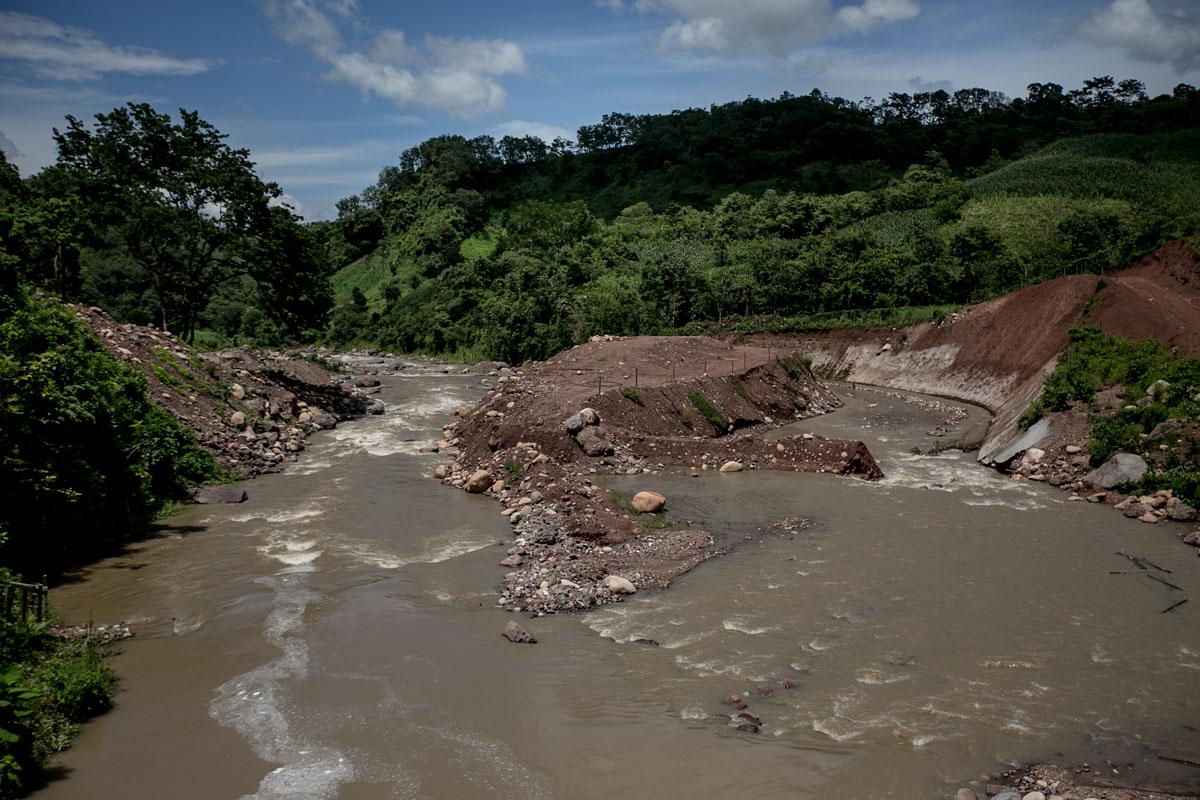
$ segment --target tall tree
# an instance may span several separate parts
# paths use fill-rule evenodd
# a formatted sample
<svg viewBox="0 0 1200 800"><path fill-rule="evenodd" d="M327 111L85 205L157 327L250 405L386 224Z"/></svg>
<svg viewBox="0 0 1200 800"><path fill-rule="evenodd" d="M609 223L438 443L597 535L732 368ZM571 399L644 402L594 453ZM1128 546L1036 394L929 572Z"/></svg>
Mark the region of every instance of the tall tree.
<svg viewBox="0 0 1200 800"><path fill-rule="evenodd" d="M273 230L269 202L281 195L278 185L260 180L246 150L232 148L224 141L227 137L193 111L180 110L178 123L146 104L132 104L98 116L93 130L69 115L65 131L54 130L59 166L76 173L86 188L93 225L113 229L129 254L149 275L157 305L156 322L191 339L197 320L217 284L234 277L283 266L259 263L247 256L261 251L256 241Z"/></svg>

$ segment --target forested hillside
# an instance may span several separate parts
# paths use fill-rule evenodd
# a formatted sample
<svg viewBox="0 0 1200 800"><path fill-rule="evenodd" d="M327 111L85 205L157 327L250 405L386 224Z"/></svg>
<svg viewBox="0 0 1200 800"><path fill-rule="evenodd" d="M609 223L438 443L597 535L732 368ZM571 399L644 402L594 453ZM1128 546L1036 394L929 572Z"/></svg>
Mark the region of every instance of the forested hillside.
<svg viewBox="0 0 1200 800"><path fill-rule="evenodd" d="M461 357L541 358L595 333L633 334L711 325L792 329L849 321L922 319L1047 277L1116 266L1172 238L1194 233L1200 223L1200 91L1182 84L1171 94L1148 98L1140 82L1100 77L1070 92L1055 84L1033 84L1016 100L982 89L890 95L882 101L852 102L817 92L642 116L614 113L578 130L576 141L441 135L402 152L365 191L339 202L337 220L303 224L281 202L281 189L258 178L251 153L228 146L223 135L192 111L173 118L144 104L120 108L88 125L72 117L56 135L58 163L25 180L3 164L0 242L17 266L8 277L105 310L121 321L157 324L202 345L324 340L337 345L361 343Z"/></svg>
<svg viewBox="0 0 1200 800"><path fill-rule="evenodd" d="M1026 97L1010 100L985 90L890 95L883 103L855 103L815 93L647 116L612 115L579 130L577 143L443 136L408 150L360 195L342 200L337 221L316 225L325 239L336 300L328 335L335 343L376 342L392 348L471 357L541 358L596 333L635 334L717 323L785 329L867 319L912 321L1053 276L1118 266L1168 240L1197 231L1200 214L1200 91L1182 84L1172 94L1149 99L1137 82L1097 78L1070 93L1053 84L1032 84Z"/></svg>

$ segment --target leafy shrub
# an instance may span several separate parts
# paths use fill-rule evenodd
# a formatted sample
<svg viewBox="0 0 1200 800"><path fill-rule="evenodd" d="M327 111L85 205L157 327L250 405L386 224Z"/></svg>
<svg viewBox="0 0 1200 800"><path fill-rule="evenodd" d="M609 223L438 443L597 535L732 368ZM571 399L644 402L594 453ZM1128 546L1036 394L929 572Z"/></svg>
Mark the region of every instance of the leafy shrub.
<svg viewBox="0 0 1200 800"><path fill-rule="evenodd" d="M67 652L51 661L43 675L45 697L71 722L76 723L84 721L109 709L113 690L113 675L110 667L100 654L96 645L91 639L83 639Z"/></svg>
<svg viewBox="0 0 1200 800"><path fill-rule="evenodd" d="M27 787L25 777L34 763L32 735L29 726L31 716L35 713L38 694L23 685L21 670L14 666L0 673L0 799L20 796Z"/></svg>
<svg viewBox="0 0 1200 800"><path fill-rule="evenodd" d="M512 459L504 463L505 471L511 479L519 478L522 473L522 465L518 460Z"/></svg>
<svg viewBox="0 0 1200 800"><path fill-rule="evenodd" d="M645 405L639 393L636 389L626 387L620 390L622 395L639 406L644 406Z"/></svg>
<svg viewBox="0 0 1200 800"><path fill-rule="evenodd" d="M220 476L210 455L195 443L192 432L148 399L143 376L117 363L65 308L47 298L23 297L12 313L0 317L0 534L7 533L7 541L0 543L0 558L35 575L95 556L114 544L140 532L164 501L184 496L188 488Z"/></svg>

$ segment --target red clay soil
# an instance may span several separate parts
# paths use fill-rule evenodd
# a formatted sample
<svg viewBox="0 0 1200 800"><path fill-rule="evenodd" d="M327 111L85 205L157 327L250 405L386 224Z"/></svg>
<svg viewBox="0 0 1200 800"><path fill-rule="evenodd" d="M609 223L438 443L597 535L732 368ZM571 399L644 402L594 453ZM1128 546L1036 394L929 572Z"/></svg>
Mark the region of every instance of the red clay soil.
<svg viewBox="0 0 1200 800"><path fill-rule="evenodd" d="M1089 321L1108 333L1138 340L1155 338L1187 355L1200 355L1200 252L1182 240L1166 246L1140 260L1127 269L1108 274L1105 279L1109 285L1101 294L1103 298L1090 314Z"/></svg>

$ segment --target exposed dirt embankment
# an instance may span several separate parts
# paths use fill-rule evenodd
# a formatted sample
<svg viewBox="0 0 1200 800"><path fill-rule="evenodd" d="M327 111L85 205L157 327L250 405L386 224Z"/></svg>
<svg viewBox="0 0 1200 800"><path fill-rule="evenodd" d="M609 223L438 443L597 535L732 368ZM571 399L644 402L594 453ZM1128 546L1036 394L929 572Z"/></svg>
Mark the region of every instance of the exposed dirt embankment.
<svg viewBox="0 0 1200 800"><path fill-rule="evenodd" d="M1070 327L1087 321L1108 333L1136 339L1156 338L1189 354L1200 353L1200 258L1193 246L1181 241L1165 246L1126 269L1107 273L1102 284L1094 275L1069 276L1028 287L967 309L940 322L893 329L833 331L797 337L771 338L773 346L795 348L812 357L815 371L854 381L951 397L981 405L993 412L994 420L979 454L983 462L1004 461L1021 435L1016 422L1040 390L1067 340Z"/></svg>
<svg viewBox="0 0 1200 800"><path fill-rule="evenodd" d="M590 475L651 473L671 466L728 473L767 469L830 472L876 478L882 473L863 443L805 436L766 441L765 434L789 420L825 413L841 404L797 356L763 348L738 347L702 337L604 337L522 370L500 370L496 388L474 409L460 409L461 421L446 428L447 444L459 448L458 460L437 473L450 484L497 497L518 533L505 565L516 569L508 574L502 604L534 613L588 607L620 598L623 588L634 590L668 585L673 577L722 552L705 531L667 529L653 512L641 516L627 503L594 483ZM612 587L604 582L614 576L629 582Z"/></svg>
<svg viewBox="0 0 1200 800"><path fill-rule="evenodd" d="M99 309L76 307L75 312L117 360L139 371L145 377L150 398L196 432L197 441L209 450L220 464L245 476L277 471L304 449L307 436L316 431L334 427L339 420L383 411L383 405L317 364L277 352L237 349L203 353L186 346L168 333L147 327L118 323ZM379 385L377 381L359 379L359 383Z"/></svg>

